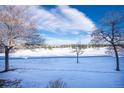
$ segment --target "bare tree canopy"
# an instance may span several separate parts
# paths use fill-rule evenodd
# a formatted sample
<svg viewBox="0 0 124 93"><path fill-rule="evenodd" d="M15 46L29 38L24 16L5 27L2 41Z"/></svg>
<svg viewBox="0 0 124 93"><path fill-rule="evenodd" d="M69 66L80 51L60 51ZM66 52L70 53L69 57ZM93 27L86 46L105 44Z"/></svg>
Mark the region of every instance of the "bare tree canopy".
<svg viewBox="0 0 124 93"><path fill-rule="evenodd" d="M122 12L118 12L112 11L113 12L109 12L105 14L105 15L100 21L101 24L100 27L97 28L92 34L93 39L91 41L92 43L101 44L107 44L109 45L108 50L109 53L113 53L113 50L116 58L117 67L116 65L116 69L117 71L121 70L119 68L119 54L118 56L119 50L121 50L123 45L124 31L123 33L124 29L124 22L122 14Z"/></svg>
<svg viewBox="0 0 124 93"><path fill-rule="evenodd" d="M80 42L77 43L77 44L72 47L72 52L75 53L76 53L77 61L78 64L79 62L79 57L82 53L83 54L84 51L82 50L83 48Z"/></svg>
<svg viewBox="0 0 124 93"><path fill-rule="evenodd" d="M29 14L31 13L30 7L31 9L31 6L1 6L0 11L0 41L2 46L6 46L11 47L15 46L18 43L16 42L22 40L26 42L30 39L31 36L31 40L36 34L37 24L35 20L33 20L34 15Z"/></svg>
<svg viewBox="0 0 124 93"><path fill-rule="evenodd" d="M33 41L32 42L32 44L34 40L36 44L36 41L41 41L41 44L44 40L38 36L38 32L37 31L38 25L36 20L38 17L34 14L32 12L32 8L36 6L13 6L7 5L9 6L0 6L0 46L4 47L5 49L5 63L6 61L8 65L8 58L9 50L10 50L14 47L18 45L18 43L25 42L25 43ZM6 67L6 70L8 70L8 67Z"/></svg>

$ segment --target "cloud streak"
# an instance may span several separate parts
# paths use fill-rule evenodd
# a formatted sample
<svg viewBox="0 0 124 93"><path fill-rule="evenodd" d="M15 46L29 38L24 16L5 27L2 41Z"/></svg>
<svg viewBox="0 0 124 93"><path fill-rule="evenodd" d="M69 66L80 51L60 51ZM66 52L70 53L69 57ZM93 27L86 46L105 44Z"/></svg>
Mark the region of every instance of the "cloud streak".
<svg viewBox="0 0 124 93"><path fill-rule="evenodd" d="M39 24L38 27L41 31L43 30L51 32L63 34L64 32L64 34L68 34L69 36L69 32L71 34L77 35L80 35L81 32L84 32L88 34L92 32L92 31L97 28L96 27L93 21L89 18L82 12L75 8L73 8L69 6L59 6L52 8L48 9L48 10L43 7L45 6L32 6L32 8L31 8L33 12L32 14L37 15L34 18L38 23ZM68 43L68 42L72 42L72 41L68 40L64 40L63 38L63 40L58 38L58 41L57 39L53 39L57 41L57 42L61 41L64 42L64 41ZM87 36L85 37L89 38L91 37ZM52 41L53 37L52 39L51 37L51 43ZM84 38L87 40L89 39ZM74 42L76 41L73 41L73 43Z"/></svg>
<svg viewBox="0 0 124 93"><path fill-rule="evenodd" d="M77 31L82 31L89 32L93 31L96 27L92 20L86 16L83 12L81 12L78 10L74 8L72 8L68 6L58 6L55 8L53 8L49 10L44 9L46 8L40 7L42 8L37 7L33 7L33 11L35 11L35 13L39 18L38 20L39 24L39 28L49 31L58 32L66 32L66 31L74 33Z"/></svg>

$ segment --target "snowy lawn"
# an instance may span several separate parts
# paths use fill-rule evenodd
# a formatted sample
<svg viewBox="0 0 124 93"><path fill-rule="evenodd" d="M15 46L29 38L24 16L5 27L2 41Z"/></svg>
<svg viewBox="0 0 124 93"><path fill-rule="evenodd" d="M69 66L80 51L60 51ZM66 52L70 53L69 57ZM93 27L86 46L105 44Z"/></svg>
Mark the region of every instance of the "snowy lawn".
<svg viewBox="0 0 124 93"><path fill-rule="evenodd" d="M0 73L0 79L6 79L13 80L17 79L22 80L21 82L21 86L24 87L43 87L43 88L47 86L49 81L59 79L63 80L67 85L67 87L71 88L75 88L96 87L96 88L101 87L124 87L124 58L121 57L120 60L121 70L120 72L116 72L115 69L115 65L114 58L112 57L108 57L106 56L102 57L98 56L100 57L83 57L79 59L81 63L77 64L76 62L76 58L34 58L26 59L18 58L10 59L11 67L12 68L16 68L17 70L4 73ZM0 70L3 70L4 62L4 61L2 58L0 61Z"/></svg>
<svg viewBox="0 0 124 93"><path fill-rule="evenodd" d="M51 57L56 56L74 56L77 54L72 52L73 50L70 48L60 48L46 49L42 48L38 49L39 48L31 50L29 49L21 49L17 51L14 53L10 53L10 57L15 57L13 58L17 57L16 58L20 57L24 58L29 57L49 57L53 56ZM106 48L98 48L100 49L96 48L97 49L91 48L86 48L88 49L84 49L84 54L83 52L82 56L105 56L108 54L105 54ZM4 56L4 53L0 53L0 57Z"/></svg>

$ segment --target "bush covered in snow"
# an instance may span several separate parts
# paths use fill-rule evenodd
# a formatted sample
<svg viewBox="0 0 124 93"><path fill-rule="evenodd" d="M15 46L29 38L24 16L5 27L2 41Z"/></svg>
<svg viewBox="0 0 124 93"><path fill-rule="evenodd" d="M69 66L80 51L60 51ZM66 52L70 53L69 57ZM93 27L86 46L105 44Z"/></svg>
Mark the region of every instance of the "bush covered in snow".
<svg viewBox="0 0 124 93"><path fill-rule="evenodd" d="M20 84L21 80L13 80L15 81L7 80L0 80L0 87L3 88L20 88L21 87Z"/></svg>
<svg viewBox="0 0 124 93"><path fill-rule="evenodd" d="M60 79L55 80L49 81L49 85L48 83L47 88L65 88L66 87L66 83Z"/></svg>

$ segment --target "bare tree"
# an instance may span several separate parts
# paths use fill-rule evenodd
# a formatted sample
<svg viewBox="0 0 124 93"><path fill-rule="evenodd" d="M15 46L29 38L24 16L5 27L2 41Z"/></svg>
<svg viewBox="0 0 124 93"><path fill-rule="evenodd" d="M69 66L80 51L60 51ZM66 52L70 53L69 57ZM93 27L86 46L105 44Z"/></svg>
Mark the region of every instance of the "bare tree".
<svg viewBox="0 0 124 93"><path fill-rule="evenodd" d="M112 51L114 52L116 59L116 71L120 71L119 62L119 50L121 49L121 45L123 36L123 21L122 21L123 19L121 15L121 12L117 12L114 11L110 12L106 13L106 14L101 20L101 27L97 28L92 34L93 39L92 40L91 42L94 43L99 44L97 43L102 44L108 44L108 52L111 53L112 53Z"/></svg>
<svg viewBox="0 0 124 93"><path fill-rule="evenodd" d="M82 53L83 54L84 51L82 49L82 45L79 43L78 43L72 47L73 51L71 52L76 53L77 63L78 65L79 61L79 57Z"/></svg>
<svg viewBox="0 0 124 93"><path fill-rule="evenodd" d="M36 39L37 35L36 28L37 30L37 24L35 20L33 20L33 15L29 14L32 12L30 11L29 11L31 7L32 6L11 6L7 5L9 6L0 6L0 46L2 46L5 50L5 71L8 71L9 69L9 53L12 48L17 47L18 43L25 42L30 42L30 40L35 39Z"/></svg>

